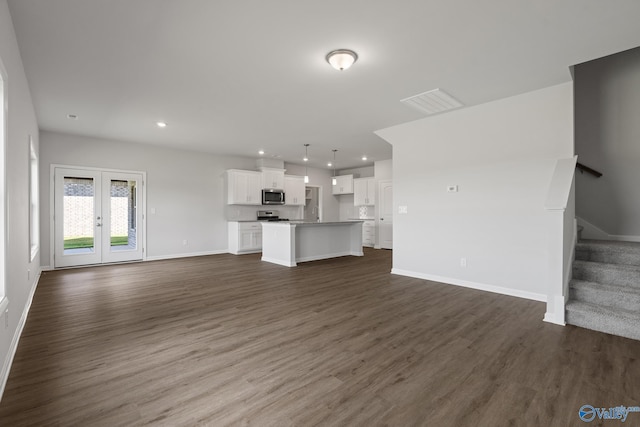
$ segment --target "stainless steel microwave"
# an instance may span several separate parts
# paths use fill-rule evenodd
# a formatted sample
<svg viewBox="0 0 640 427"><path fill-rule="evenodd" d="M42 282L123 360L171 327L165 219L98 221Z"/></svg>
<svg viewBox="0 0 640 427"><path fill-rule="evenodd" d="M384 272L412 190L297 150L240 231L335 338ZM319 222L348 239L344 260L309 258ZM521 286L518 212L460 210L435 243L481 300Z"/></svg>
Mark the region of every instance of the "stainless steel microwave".
<svg viewBox="0 0 640 427"><path fill-rule="evenodd" d="M285 205L285 194L283 190L275 189L262 189L262 205Z"/></svg>

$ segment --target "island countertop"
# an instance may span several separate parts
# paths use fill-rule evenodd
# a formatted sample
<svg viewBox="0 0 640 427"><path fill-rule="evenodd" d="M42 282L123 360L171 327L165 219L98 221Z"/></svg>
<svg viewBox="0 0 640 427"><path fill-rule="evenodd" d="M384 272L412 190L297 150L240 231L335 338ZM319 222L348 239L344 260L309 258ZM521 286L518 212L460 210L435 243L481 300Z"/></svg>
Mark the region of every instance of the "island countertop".
<svg viewBox="0 0 640 427"><path fill-rule="evenodd" d="M362 241L362 220L340 221L309 221L299 220L295 221L262 222L262 260L289 267L295 267L298 262L310 261L343 256L363 256Z"/></svg>
<svg viewBox="0 0 640 427"><path fill-rule="evenodd" d="M314 225L329 225L344 224L363 223L365 220L357 220L335 221L322 221L300 220L291 220L287 221L274 221L272 222L266 221L271 224L294 225L301 225L305 226Z"/></svg>

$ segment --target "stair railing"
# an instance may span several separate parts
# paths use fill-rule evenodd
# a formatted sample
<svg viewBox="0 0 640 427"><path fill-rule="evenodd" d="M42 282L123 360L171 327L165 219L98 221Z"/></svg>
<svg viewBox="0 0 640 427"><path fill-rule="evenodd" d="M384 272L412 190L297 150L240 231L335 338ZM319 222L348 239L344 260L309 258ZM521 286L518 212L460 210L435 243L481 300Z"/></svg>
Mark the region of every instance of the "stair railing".
<svg viewBox="0 0 640 427"><path fill-rule="evenodd" d="M577 164L576 162L576 169L577 169L582 173L586 172L596 177L597 178L601 177L603 174L600 172L589 167L578 162Z"/></svg>

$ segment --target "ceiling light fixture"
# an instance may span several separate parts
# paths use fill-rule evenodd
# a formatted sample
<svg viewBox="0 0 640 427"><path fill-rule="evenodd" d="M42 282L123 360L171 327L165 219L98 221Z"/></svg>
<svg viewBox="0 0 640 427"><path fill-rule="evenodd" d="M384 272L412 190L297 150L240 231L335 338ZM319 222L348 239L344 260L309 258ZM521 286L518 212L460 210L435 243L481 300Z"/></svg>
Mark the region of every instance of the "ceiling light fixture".
<svg viewBox="0 0 640 427"><path fill-rule="evenodd" d="M264 155L265 153L265 151L263 150L259 150L258 153L260 155Z"/></svg>
<svg viewBox="0 0 640 427"><path fill-rule="evenodd" d="M345 70L351 67L358 59L358 55L354 51L347 49L339 49L329 52L326 56L326 60L331 66L340 71Z"/></svg>
<svg viewBox="0 0 640 427"><path fill-rule="evenodd" d="M305 164L305 170L304 183L309 183L308 168ZM305 148L305 156L303 160L306 162L308 161L308 147L310 144L306 143L308 144L304 144Z"/></svg>
<svg viewBox="0 0 640 427"><path fill-rule="evenodd" d="M157 123L156 121L157 126L161 128L165 128L167 125L167 123L162 121L158 121Z"/></svg>
<svg viewBox="0 0 640 427"><path fill-rule="evenodd" d="M78 120L78 116L75 114L69 114L68 113L67 118L73 120Z"/></svg>
<svg viewBox="0 0 640 427"><path fill-rule="evenodd" d="M362 159L364 161L368 160L367 159L367 156L363 156Z"/></svg>
<svg viewBox="0 0 640 427"><path fill-rule="evenodd" d="M333 172L332 185L337 185L336 172L335 168L336 160L336 152L338 151L337 149L333 149Z"/></svg>

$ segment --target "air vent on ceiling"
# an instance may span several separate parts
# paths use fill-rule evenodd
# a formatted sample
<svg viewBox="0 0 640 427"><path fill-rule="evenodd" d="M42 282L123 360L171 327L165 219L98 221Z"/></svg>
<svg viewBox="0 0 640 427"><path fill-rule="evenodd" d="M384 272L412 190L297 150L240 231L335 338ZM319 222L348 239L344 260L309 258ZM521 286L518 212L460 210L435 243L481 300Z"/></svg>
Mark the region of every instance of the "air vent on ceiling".
<svg viewBox="0 0 640 427"><path fill-rule="evenodd" d="M401 100L402 103L430 115L457 108L462 107L462 103L445 92L439 89L435 89L413 96Z"/></svg>

